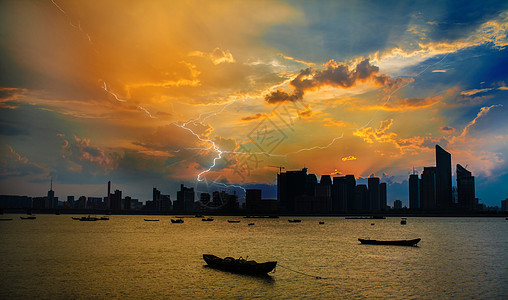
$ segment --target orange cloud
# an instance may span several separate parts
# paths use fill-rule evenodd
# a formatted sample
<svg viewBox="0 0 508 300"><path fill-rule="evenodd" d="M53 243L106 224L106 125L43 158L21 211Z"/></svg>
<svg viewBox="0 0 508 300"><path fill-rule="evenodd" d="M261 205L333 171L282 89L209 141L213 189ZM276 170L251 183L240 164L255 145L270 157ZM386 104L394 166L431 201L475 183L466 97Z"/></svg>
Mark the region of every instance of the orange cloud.
<svg viewBox="0 0 508 300"><path fill-rule="evenodd" d="M324 86L328 86L347 89L355 86L359 82L366 82L371 81L373 85L380 86L384 86L391 90L396 89L408 82L409 79L399 78L392 79L388 76L383 74L378 75L379 71L378 67L370 64L369 59L366 59L357 64L355 68L351 70L347 65L331 60L325 64L325 70L320 70L310 67L301 71L290 83L294 90L291 94L280 89L273 91L265 96L265 101L270 104L288 101L294 101L302 99L306 91L314 90Z"/></svg>
<svg viewBox="0 0 508 300"><path fill-rule="evenodd" d="M357 158L353 156L349 155L351 156L344 157L343 156L342 161L347 161L356 160Z"/></svg>
<svg viewBox="0 0 508 300"><path fill-rule="evenodd" d="M361 128L354 131L352 135L360 137L366 142L369 143L374 143L374 141L381 143L396 143L394 139L397 137L397 134L392 132L390 133L385 132L391 127L393 123L393 119L388 119L381 122L379 129L377 129L370 127Z"/></svg>
<svg viewBox="0 0 508 300"><path fill-rule="evenodd" d="M239 120L244 121L250 121L259 119L267 114L260 113L256 113L256 114L250 116L244 117Z"/></svg>

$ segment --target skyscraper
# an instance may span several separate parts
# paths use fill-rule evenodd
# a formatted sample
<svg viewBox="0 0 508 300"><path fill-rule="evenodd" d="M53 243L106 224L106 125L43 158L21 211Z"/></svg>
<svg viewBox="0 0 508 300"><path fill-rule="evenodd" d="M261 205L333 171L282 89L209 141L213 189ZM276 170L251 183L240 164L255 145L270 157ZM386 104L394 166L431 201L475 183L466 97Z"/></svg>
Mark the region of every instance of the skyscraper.
<svg viewBox="0 0 508 300"><path fill-rule="evenodd" d="M184 211L189 212L194 210L194 188L188 188L181 184L181 188L180 191L177 191L177 199L173 204L174 210L177 211L183 212Z"/></svg>
<svg viewBox="0 0 508 300"><path fill-rule="evenodd" d="M372 211L379 211L380 209L380 179L377 177L372 177L368 178L368 185L369 205L369 209Z"/></svg>
<svg viewBox="0 0 508 300"><path fill-rule="evenodd" d="M308 187L307 182L307 168L304 168L300 171L288 171L277 175L277 199L279 203L279 209L282 211L291 212L295 212L295 200L297 196L305 195Z"/></svg>
<svg viewBox="0 0 508 300"><path fill-rule="evenodd" d="M422 172L420 183L420 208L424 210L429 210L436 209L436 167L424 167L423 174Z"/></svg>
<svg viewBox="0 0 508 300"><path fill-rule="evenodd" d="M471 172L466 169L459 164L456 165L457 181L458 206L462 209L469 210L475 210L475 195L474 176L472 176Z"/></svg>
<svg viewBox="0 0 508 300"><path fill-rule="evenodd" d="M414 173L410 175L409 180L409 208L413 210L416 210L420 208L420 192L419 185L420 187L418 175L413 172Z"/></svg>
<svg viewBox="0 0 508 300"><path fill-rule="evenodd" d="M453 207L452 194L451 164L451 154L446 151L438 145L436 145L436 208L441 209L447 209Z"/></svg>

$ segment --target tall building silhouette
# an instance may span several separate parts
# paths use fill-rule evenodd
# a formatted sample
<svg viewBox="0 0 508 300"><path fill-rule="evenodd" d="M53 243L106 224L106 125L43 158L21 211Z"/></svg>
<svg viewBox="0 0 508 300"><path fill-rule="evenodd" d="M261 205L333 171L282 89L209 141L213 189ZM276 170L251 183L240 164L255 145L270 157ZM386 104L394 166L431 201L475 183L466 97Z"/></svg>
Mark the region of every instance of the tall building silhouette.
<svg viewBox="0 0 508 300"><path fill-rule="evenodd" d="M426 210L431 210L436 209L437 205L436 204L436 167L424 167L423 174L422 172L420 183L420 205L421 209Z"/></svg>
<svg viewBox="0 0 508 300"><path fill-rule="evenodd" d="M51 208L49 209L55 208L57 207L57 203L54 203L58 201L57 197L55 200L54 192L52 189L52 179L51 177L50 189L47 193L47 197L45 202L44 208Z"/></svg>
<svg viewBox="0 0 508 300"><path fill-rule="evenodd" d="M110 194L110 208L114 210L117 210L122 209L122 191L121 191L117 189L114 194Z"/></svg>
<svg viewBox="0 0 508 300"><path fill-rule="evenodd" d="M475 190L474 177L470 171L463 167L459 164L456 165L457 183L457 191L458 205L461 209L470 210L476 210L475 195Z"/></svg>
<svg viewBox="0 0 508 300"><path fill-rule="evenodd" d="M409 180L409 208L413 210L421 209L420 208L420 185L418 175L414 173L414 169L412 174L410 175Z"/></svg>
<svg viewBox="0 0 508 300"><path fill-rule="evenodd" d="M181 184L181 188L180 191L177 191L177 199L173 204L174 210L177 211L185 212L189 212L194 210L194 188L188 188Z"/></svg>
<svg viewBox="0 0 508 300"><path fill-rule="evenodd" d="M436 145L436 205L438 209L447 209L453 207L452 193L451 158L451 154L446 151L438 145Z"/></svg>
<svg viewBox="0 0 508 300"><path fill-rule="evenodd" d="M379 211L380 209L380 179L377 177L372 177L368 178L368 185L369 205L369 209L372 211Z"/></svg>
<svg viewBox="0 0 508 300"><path fill-rule="evenodd" d="M354 192L356 206L356 210L361 211L368 211L369 209L369 197L368 192L367 185L363 184L355 185Z"/></svg>
<svg viewBox="0 0 508 300"><path fill-rule="evenodd" d="M279 210L285 212L295 212L295 203L296 197L301 195L305 195L308 188L307 181L307 168L303 168L302 170L298 171L288 171L277 175L277 196L279 203Z"/></svg>
<svg viewBox="0 0 508 300"><path fill-rule="evenodd" d="M247 211L253 213L261 212L263 211L262 202L261 204L262 198L262 191L259 189L246 189L246 207Z"/></svg>

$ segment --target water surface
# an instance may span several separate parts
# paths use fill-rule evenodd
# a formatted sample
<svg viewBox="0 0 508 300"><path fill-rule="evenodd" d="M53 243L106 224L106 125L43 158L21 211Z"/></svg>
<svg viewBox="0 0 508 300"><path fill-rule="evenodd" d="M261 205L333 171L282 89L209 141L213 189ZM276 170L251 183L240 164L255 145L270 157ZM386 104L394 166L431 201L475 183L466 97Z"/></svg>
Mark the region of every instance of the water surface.
<svg viewBox="0 0 508 300"><path fill-rule="evenodd" d="M301 223L288 223L287 218L271 219L244 219L240 217L216 217L213 222L202 222L200 218L185 218L183 224L172 224L169 216L159 216L160 222L145 222L143 216L110 216L110 221L83 222L72 220L70 215L38 215L36 220L20 220L18 215L7 215L15 220L0 222L1 299L24 298L60 299L65 298L89 299L94 298L227 298L253 298L276 299L300 298L317 299L340 298L411 298L416 299L447 298L505 298L508 293L508 222L503 218L408 218L408 225L400 225L400 218L388 218L384 220L349 220L338 217L303 217ZM253 259L260 262L276 260L280 266L267 279L229 273L206 267L201 255L205 253ZM419 247L360 245L357 239L366 237L381 239L401 239L422 238ZM241 223L228 223L227 219L238 219Z"/></svg>

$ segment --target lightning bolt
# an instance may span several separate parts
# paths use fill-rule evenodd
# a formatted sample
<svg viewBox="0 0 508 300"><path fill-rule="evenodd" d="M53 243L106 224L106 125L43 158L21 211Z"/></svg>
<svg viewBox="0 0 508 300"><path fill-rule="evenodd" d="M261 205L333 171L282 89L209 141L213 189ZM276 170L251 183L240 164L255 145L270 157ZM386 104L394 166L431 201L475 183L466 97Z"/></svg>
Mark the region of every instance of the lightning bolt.
<svg viewBox="0 0 508 300"><path fill-rule="evenodd" d="M336 140L342 139L344 134L342 132L342 135L338 137L335 137L328 145L324 146L316 146L309 148L303 148L296 151L287 153L286 155L299 153L305 151L311 151L317 149L326 149L330 147Z"/></svg>

